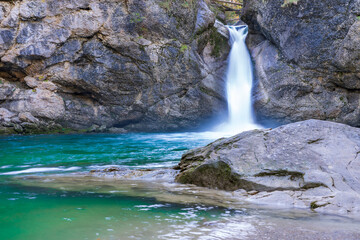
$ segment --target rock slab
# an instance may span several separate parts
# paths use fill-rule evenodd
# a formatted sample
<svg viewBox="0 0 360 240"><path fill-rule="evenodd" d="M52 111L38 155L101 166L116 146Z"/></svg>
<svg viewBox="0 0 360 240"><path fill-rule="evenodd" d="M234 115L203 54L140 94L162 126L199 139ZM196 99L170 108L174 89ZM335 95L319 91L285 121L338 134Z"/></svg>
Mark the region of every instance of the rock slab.
<svg viewBox="0 0 360 240"><path fill-rule="evenodd" d="M220 139L204 147L191 150L184 154L179 165L181 170L180 174L176 178L177 182L193 184L206 187L236 191L251 202L308 208L318 211L346 214L350 213L355 214L360 212L360 129L337 123L318 120L308 120L301 122L285 125L275 129L255 130L242 133L226 139Z"/></svg>

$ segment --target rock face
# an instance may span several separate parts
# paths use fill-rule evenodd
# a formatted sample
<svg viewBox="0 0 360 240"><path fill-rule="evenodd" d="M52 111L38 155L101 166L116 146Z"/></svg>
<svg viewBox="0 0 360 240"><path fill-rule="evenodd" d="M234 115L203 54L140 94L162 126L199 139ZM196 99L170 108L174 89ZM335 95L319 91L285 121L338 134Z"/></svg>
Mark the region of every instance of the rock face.
<svg viewBox="0 0 360 240"><path fill-rule="evenodd" d="M356 0L338 0L322 1L300 0L292 1L276 0L268 1L246 0L242 19L249 25L250 31L248 42L255 66L256 83L254 89L254 105L258 119L262 122L272 120L281 124L314 118L315 119L329 120L348 124L354 126L360 126L360 2Z"/></svg>
<svg viewBox="0 0 360 240"><path fill-rule="evenodd" d="M272 204L310 208L318 211L360 214L360 129L337 123L317 120L307 120L307 121L286 125L273 129L248 131L226 139L220 139L205 147L192 150L183 155L180 165L181 172L176 178L177 182L195 184L201 186L230 190L242 189L247 191L240 191L241 195L249 201Z"/></svg>
<svg viewBox="0 0 360 240"><path fill-rule="evenodd" d="M221 13L215 15L214 6L208 6L204 0L195 1L115 0L46 0L21 0L16 1L0 1L0 109L0 132L30 132L35 129L42 131L65 128L82 129L92 128L97 129L121 129L147 131L175 130L196 128L213 120L215 116L226 114L226 105L223 74L226 66L225 62L229 48L223 24L216 19L221 19Z"/></svg>

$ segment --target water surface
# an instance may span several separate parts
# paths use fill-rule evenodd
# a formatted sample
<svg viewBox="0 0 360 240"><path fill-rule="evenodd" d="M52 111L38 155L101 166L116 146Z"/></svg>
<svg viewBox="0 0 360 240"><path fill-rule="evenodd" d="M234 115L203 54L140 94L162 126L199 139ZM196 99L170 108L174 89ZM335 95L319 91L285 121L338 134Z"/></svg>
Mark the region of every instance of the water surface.
<svg viewBox="0 0 360 240"><path fill-rule="evenodd" d="M205 145L220 136L215 134L205 133L175 133L173 134L135 134L113 135L109 134L91 135L48 135L0 137L0 239L164 239L286 239L287 234L292 233L292 239L331 239L360 239L360 224L355 220L337 216L321 215L307 211L292 209L270 209L260 206L249 205L236 199L231 192L217 191L173 183L172 173L162 179L152 178L138 180L102 178L89 176L88 171L113 166L130 169L153 169L173 173L172 167L176 165L185 151L192 148Z"/></svg>

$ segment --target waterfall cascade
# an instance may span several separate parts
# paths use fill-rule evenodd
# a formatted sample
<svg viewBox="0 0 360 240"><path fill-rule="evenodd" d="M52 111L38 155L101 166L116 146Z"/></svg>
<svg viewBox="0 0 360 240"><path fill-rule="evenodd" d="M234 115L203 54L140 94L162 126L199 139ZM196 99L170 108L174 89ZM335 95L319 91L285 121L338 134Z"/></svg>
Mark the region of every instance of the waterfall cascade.
<svg viewBox="0 0 360 240"><path fill-rule="evenodd" d="M227 79L227 83L226 83L229 118L228 122L220 127L220 131L224 131L233 134L252 129L261 128L261 126L255 124L255 120L253 114L251 95L253 77L251 59L245 41L248 31L248 26L229 26L228 29L229 29L231 49L228 60Z"/></svg>

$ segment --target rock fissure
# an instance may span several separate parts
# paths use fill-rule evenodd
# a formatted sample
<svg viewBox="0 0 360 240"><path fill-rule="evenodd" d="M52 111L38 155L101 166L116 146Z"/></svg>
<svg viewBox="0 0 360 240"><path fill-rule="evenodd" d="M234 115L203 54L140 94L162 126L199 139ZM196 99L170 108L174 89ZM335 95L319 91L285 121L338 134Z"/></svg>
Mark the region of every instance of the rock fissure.
<svg viewBox="0 0 360 240"><path fill-rule="evenodd" d="M254 175L254 177L258 177L273 176L281 176L279 177L289 176L290 178L290 180L301 179L303 179L304 173L301 172L291 171L281 169L273 171L264 169L268 171L258 173Z"/></svg>

